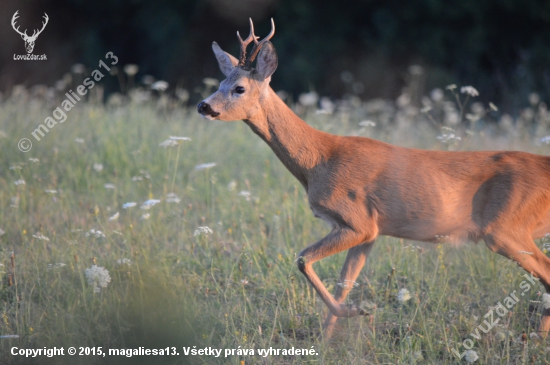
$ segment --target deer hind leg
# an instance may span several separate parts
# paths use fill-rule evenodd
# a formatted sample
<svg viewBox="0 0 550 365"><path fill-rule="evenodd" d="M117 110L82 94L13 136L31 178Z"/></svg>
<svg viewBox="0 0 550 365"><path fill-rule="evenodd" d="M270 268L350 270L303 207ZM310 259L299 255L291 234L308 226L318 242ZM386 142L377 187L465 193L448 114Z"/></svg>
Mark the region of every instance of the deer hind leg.
<svg viewBox="0 0 550 365"><path fill-rule="evenodd" d="M318 277L312 267L313 263L323 258L348 249L351 249L342 270L342 276L345 276L344 280L354 280L357 276L364 263L365 259L370 247L356 248L355 247L366 241L370 242L374 241L374 237L364 237L366 236L348 228L335 228L331 233L316 243L306 248L300 253L297 261L299 269L314 288L323 301L327 306L332 316L339 317L353 317L365 313L357 307L348 307L342 303L348 291L339 291L337 288L337 300L331 295ZM329 326L333 319L326 318Z"/></svg>
<svg viewBox="0 0 550 365"><path fill-rule="evenodd" d="M351 248L348 251L346 259L341 271L339 282L334 296L334 300L341 305L353 287L353 285L365 263L368 256L373 246L374 240ZM338 317L329 312L323 326L324 337L330 338Z"/></svg>
<svg viewBox="0 0 550 365"><path fill-rule="evenodd" d="M545 288L546 292L550 294L550 259L538 248L529 235L525 235L519 239L517 235L500 233L499 235L489 235L484 238L487 245L491 250L511 259L515 261L525 270L529 273L538 278ZM546 337L550 330L550 308L543 309L541 322L538 331L541 336Z"/></svg>

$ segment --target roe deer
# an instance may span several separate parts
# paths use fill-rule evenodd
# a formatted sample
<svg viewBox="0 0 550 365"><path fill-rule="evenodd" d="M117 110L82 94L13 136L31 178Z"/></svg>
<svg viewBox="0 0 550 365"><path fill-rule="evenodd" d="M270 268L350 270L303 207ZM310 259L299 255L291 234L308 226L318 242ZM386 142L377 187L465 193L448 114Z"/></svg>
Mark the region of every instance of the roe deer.
<svg viewBox="0 0 550 365"><path fill-rule="evenodd" d="M287 169L296 177L306 190L310 207L315 215L332 225L332 231L325 237L301 251L297 261L298 267L330 310L324 324L324 337L329 338L338 317L350 317L365 314L359 307L348 307L343 303L351 287L363 266L377 236L384 235L426 242L439 242L442 236L449 241L484 240L489 249L515 261L528 272L538 278L550 293L550 260L532 241L550 232L550 157L521 152L463 152L429 151L395 146L368 138L331 135L312 128L291 111L269 86L270 80L278 64L275 48L269 40L274 35L274 23L271 19L271 33L259 43L250 20L251 34L244 42L237 31L241 47L239 60L225 52L214 42L212 47L222 73L227 77L216 92L198 105L198 112L206 119L227 121L242 120L268 144ZM330 294L314 271L312 264L321 259L348 249L334 297ZM550 308L544 308L538 332L545 337L550 329ZM253 42L253 50L247 58L247 46ZM257 56L256 69L251 66ZM525 250L533 255L524 255Z"/></svg>

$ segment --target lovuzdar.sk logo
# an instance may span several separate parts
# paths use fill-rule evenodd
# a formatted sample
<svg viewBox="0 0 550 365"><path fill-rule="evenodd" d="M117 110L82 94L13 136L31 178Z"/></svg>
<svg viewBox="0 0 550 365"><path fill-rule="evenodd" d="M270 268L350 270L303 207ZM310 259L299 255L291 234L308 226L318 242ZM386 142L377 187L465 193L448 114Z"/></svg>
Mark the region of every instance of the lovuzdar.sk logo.
<svg viewBox="0 0 550 365"><path fill-rule="evenodd" d="M14 60L47 60L47 56L45 54L41 55L36 55L32 54L35 44L36 39L42 32L45 28L48 23L49 19L48 15L44 12L42 27L40 30L35 29L30 37L27 33L27 29L23 32L19 31L19 26L16 25L16 21L19 16L17 10L14 14L12 18L11 24L14 30L21 36L24 41L25 48L27 53L26 55L18 55L14 54Z"/></svg>

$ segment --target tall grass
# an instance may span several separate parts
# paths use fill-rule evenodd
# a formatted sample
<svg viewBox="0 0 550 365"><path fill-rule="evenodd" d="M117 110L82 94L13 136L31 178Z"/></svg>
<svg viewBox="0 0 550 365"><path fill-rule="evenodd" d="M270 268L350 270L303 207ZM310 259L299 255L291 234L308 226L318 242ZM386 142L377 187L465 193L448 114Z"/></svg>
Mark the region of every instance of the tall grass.
<svg viewBox="0 0 550 365"><path fill-rule="evenodd" d="M270 364L318 363L323 364L455 364L460 362L452 352L478 326L487 310L520 286L524 272L513 263L488 251L483 244L458 247L425 244L384 237L379 238L348 301L369 307L372 316L340 320L333 342L324 345L318 339L326 308L295 267L296 253L328 233L328 226L312 217L304 191L263 142L242 123L211 122L200 119L193 108L158 109L154 104L125 104L114 107L83 103L69 112L67 121L56 126L38 142L29 135L52 111L41 100L11 98L0 104L0 207L0 264L0 336L15 335L19 337L0 339L0 363L131 363ZM392 106L380 101L342 105L330 116L305 107L300 111L309 124L332 133L368 136L405 146L435 149L518 149L546 154L548 148L536 142L548 132L544 123L484 124L482 119L460 138L441 143L437 106L431 111L437 127L413 106ZM550 363L549 343L541 344L528 338L540 319L541 286L528 292L501 323L474 344L481 364ZM176 346L180 355L165 358L69 356L31 360L9 354L13 345L21 348L102 346L104 352L111 348L162 348ZM256 349L255 356L183 356L183 346ZM344 253L316 263L316 270L331 292L335 289ZM257 348L308 348L314 346L318 356L258 356ZM96 294L84 271L94 265L107 269L112 280ZM17 150L17 141L25 136L35 143L30 153ZM187 136L192 141L178 141L171 148L158 146L171 136ZM410 301L397 301L397 292L405 287L411 294ZM139 208L149 199L161 200L147 210ZM202 169L195 166L213 162L216 166ZM181 201L177 202L166 198L173 192ZM213 233L197 231L199 227L209 227ZM134 207L123 209L127 202L138 203ZM368 119L377 124L359 123ZM524 331L528 342L520 340Z"/></svg>

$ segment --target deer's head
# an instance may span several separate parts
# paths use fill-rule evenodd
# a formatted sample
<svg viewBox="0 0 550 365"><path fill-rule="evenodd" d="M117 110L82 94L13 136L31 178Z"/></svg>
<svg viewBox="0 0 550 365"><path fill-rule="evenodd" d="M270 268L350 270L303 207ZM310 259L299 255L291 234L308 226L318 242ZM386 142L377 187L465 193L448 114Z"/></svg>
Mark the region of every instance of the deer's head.
<svg viewBox="0 0 550 365"><path fill-rule="evenodd" d="M34 48L35 42L38 36L44 29L48 23L49 19L46 13L44 15L44 20L43 24L42 29L38 30L34 30L31 36L27 35L26 30L23 32L19 31L19 26L16 27L16 20L19 16L17 10L12 18L11 24L14 30L19 34L20 34L25 43L26 52L31 54Z"/></svg>
<svg viewBox="0 0 550 365"><path fill-rule="evenodd" d="M198 111L205 119L215 119L227 121L249 119L253 117L260 112L260 101L268 92L270 79L278 64L277 55L274 47L269 40L273 35L275 30L273 19L271 21L271 33L260 42L254 34L253 24L250 18L250 34L247 39L243 41L238 32L236 32L241 45L240 59L236 58L221 49L215 41L212 46L220 68L222 72L227 78L220 83L219 90L198 104ZM247 46L253 42L254 46L249 56L247 58ZM252 68L251 64L257 57L256 68Z"/></svg>

